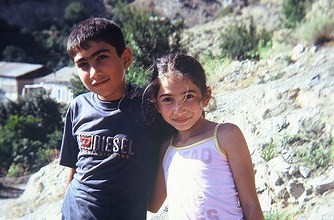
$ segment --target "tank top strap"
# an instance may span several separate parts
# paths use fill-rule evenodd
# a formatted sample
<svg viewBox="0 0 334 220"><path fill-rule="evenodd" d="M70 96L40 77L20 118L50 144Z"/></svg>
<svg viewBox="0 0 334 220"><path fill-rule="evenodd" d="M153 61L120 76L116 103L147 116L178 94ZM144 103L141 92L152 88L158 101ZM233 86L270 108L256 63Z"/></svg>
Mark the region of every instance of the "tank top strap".
<svg viewBox="0 0 334 220"><path fill-rule="evenodd" d="M172 146L173 141L174 137L174 135L172 135L170 139L170 142L168 148L171 146Z"/></svg>
<svg viewBox="0 0 334 220"><path fill-rule="evenodd" d="M214 131L214 135L213 137L215 142L215 146L218 151L225 159L227 159L226 152L222 149L220 147L218 140L218 129L221 124L219 122L215 127Z"/></svg>
<svg viewBox="0 0 334 220"><path fill-rule="evenodd" d="M215 126L214 131L214 136L213 134L214 138L217 138L218 129L220 124L219 123Z"/></svg>

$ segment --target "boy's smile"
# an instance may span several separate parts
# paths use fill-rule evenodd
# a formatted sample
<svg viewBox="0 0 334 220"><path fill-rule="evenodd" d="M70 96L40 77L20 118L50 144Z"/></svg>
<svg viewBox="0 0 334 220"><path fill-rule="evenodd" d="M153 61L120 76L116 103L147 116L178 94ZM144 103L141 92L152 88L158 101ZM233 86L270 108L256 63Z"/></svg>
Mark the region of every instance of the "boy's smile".
<svg viewBox="0 0 334 220"><path fill-rule="evenodd" d="M96 93L101 100L109 101L116 100L122 97L126 93L125 78L125 71L131 63L132 59L132 54L130 49L126 48L120 58L114 47L103 41L96 42L91 40L88 44L88 49L79 48L73 59L80 78L86 88L95 93Z"/></svg>

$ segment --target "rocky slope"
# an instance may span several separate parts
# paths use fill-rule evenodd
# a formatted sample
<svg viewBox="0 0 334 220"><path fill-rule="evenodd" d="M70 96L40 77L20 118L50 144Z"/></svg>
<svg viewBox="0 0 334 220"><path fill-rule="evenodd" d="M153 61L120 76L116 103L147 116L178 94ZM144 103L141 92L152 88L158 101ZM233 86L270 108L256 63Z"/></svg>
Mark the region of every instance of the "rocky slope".
<svg viewBox="0 0 334 220"><path fill-rule="evenodd" d="M220 122L231 122L237 124L243 131L251 151L256 177L257 190L263 210L266 214L271 213L277 214L275 219L316 219L329 220L334 218L334 172L333 159L334 145L333 141L334 133L334 45L332 41L318 48L290 36L289 41L290 46L280 52L259 61L233 61L226 63L221 59L221 65L215 65L214 69L207 68L216 103L215 109L207 113L207 118ZM57 165L57 160L30 177L24 193L20 198L0 202L0 219L59 219L62 199L64 192L65 173L64 168ZM279 1L271 1L258 1L267 4L259 4L244 8L240 15L234 18L226 17L187 29L184 33L183 42L189 49L189 53L198 55L210 51L214 54L219 53L219 31L225 27L228 21L237 20L246 20L250 14L255 14L257 23L272 29L277 38L284 39L283 31L274 31L279 25ZM320 11L328 16L332 15L334 6L332 1L318 0L317 8L310 11L307 17L312 18ZM167 208L163 207L158 214L149 214L148 219L167 219Z"/></svg>
<svg viewBox="0 0 334 220"><path fill-rule="evenodd" d="M290 219L331 219L334 215L334 172L333 161L327 161L324 167L301 162L296 155L298 150L306 149L305 154L311 160L320 155L324 158L333 151L334 97L334 47L312 48L304 48L299 44L295 49L257 63L249 61L238 62L234 61L225 68L221 69L221 73L212 84L217 105L216 110L208 113L207 117L218 122L229 122L236 123L243 131L248 142L256 173L256 184L262 208L267 213L288 213ZM64 190L65 175L64 168L57 165L56 161L42 169L31 177L24 193L20 198L11 200L3 205L1 214L4 219L59 219L61 203ZM149 219L165 219L167 214L163 210L156 215L149 213ZM270 160L264 152L273 145L274 152ZM288 55L295 58L295 62L288 64L284 57ZM272 77L278 71L283 75L278 79Z"/></svg>

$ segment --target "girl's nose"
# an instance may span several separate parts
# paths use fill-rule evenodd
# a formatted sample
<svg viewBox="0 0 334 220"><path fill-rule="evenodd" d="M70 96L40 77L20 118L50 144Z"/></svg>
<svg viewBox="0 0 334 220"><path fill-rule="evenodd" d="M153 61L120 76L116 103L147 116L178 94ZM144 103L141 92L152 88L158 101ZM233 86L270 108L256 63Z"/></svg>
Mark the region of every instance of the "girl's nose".
<svg viewBox="0 0 334 220"><path fill-rule="evenodd" d="M185 111L183 107L183 99L182 101L176 102L174 108L174 114L178 114L178 115L186 113L185 112Z"/></svg>

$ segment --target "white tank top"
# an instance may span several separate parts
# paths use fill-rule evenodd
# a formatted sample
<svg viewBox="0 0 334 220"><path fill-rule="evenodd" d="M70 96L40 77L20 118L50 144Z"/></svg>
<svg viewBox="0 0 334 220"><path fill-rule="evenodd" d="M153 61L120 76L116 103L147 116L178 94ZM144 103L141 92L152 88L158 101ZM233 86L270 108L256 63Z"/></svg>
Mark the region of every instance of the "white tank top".
<svg viewBox="0 0 334 220"><path fill-rule="evenodd" d="M163 166L167 191L168 207L169 219L174 220L181 220L185 219L198 220L225 219L223 220L243 219L243 214L237 194L236 188L226 155L219 147L217 137L218 124L215 128L213 136L190 145L176 148L170 144L165 154L163 161Z"/></svg>

